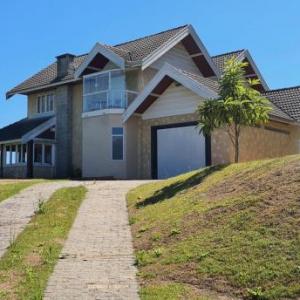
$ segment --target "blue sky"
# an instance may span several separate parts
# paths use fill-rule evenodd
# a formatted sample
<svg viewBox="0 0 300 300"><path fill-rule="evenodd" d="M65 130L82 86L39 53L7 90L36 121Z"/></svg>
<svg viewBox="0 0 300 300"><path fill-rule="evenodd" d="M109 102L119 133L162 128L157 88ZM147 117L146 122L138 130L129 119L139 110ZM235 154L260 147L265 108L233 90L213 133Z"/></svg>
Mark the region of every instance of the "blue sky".
<svg viewBox="0 0 300 300"><path fill-rule="evenodd" d="M65 0L5 0L0 3L0 55L1 59L0 76L0 128L26 116L26 96L16 96L7 101L5 99L5 92L53 61L57 55L67 52L78 54L87 53L97 41L109 44L113 44L140 37L184 24L192 24L196 30L211 55L243 48L249 49L267 82L271 88L278 88L296 85L300 85L300 31L299 22L300 0L294 0L285 1L279 0L253 0L249 1L231 0L224 1L220 0L158 0L146 1L140 0L116 1L87 0L83 1Z"/></svg>

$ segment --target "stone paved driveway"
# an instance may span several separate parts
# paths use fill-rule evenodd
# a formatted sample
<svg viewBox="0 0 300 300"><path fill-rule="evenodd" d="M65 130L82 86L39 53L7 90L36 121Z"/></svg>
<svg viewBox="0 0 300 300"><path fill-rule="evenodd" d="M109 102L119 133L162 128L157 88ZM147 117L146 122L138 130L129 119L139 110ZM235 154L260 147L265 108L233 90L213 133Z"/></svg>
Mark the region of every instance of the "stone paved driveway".
<svg viewBox="0 0 300 300"><path fill-rule="evenodd" d="M63 249L61 256L48 283L44 299L48 300L79 299L83 300L90 299L128 299L133 300L138 299L138 288L136 280L136 269L133 264L134 262L130 228L128 224L128 217L125 199L125 196L128 190L142 183L141 181L100 181L93 183L87 183L88 192L85 200L80 207L77 217L73 225Z"/></svg>
<svg viewBox="0 0 300 300"><path fill-rule="evenodd" d="M57 182L40 183L27 188L22 191L16 195L9 198L0 203L0 257L4 254L11 241L13 241L17 236L24 228L34 214L37 207L39 201L47 201L54 192L59 188L76 186L82 183L74 181L55 181Z"/></svg>

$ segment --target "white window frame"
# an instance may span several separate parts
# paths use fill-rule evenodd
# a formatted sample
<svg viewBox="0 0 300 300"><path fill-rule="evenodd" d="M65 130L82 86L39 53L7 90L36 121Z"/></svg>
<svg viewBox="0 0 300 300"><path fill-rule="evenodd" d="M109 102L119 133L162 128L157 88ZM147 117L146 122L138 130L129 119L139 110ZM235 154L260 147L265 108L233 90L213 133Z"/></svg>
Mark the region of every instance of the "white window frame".
<svg viewBox="0 0 300 300"><path fill-rule="evenodd" d="M112 127L111 130L111 159L114 161L124 161L125 151L125 128L121 126L117 127L116 125L116 127ZM114 159L113 156L113 137L115 137L116 136L121 136L123 138L122 143L122 159ZM123 130L123 134L113 134L113 129L115 128L122 128Z"/></svg>
<svg viewBox="0 0 300 300"><path fill-rule="evenodd" d="M28 160L27 151L27 144L15 143L11 144L5 144L4 147L4 165L8 167L21 166L23 166L27 164L27 158ZM14 146L16 150L15 151L16 154L15 159L15 163L12 162L12 147ZM25 162L19 161L20 156L22 158L23 149L25 148L26 150ZM9 163L7 163L7 146L9 149ZM18 148L21 144L21 152L18 151Z"/></svg>
<svg viewBox="0 0 300 300"><path fill-rule="evenodd" d="M34 166L53 167L55 166L55 145L51 143L48 143L36 141L33 145L33 164ZM35 147L37 144L42 146L42 162L35 162ZM45 146L51 146L51 162L50 164L45 162Z"/></svg>
<svg viewBox="0 0 300 300"><path fill-rule="evenodd" d="M50 93L39 94L37 97L36 104L36 111L38 115L45 114L49 114L54 112L55 108L54 109L55 103L54 105L55 99L55 94L52 92ZM50 97L52 97L52 99L50 102ZM44 105L44 109L43 111L43 107ZM52 101L52 106L51 104Z"/></svg>
<svg viewBox="0 0 300 300"><path fill-rule="evenodd" d="M96 111L98 110L87 111L85 108L85 97L88 96L97 95L102 93L106 93L106 102L107 106L109 104L110 94L113 91L117 92L118 91L122 93L124 98L125 103L125 107L127 107L127 92L137 93L139 92L132 91L128 91L126 88L126 75L124 70L123 69L115 68L117 69L113 69L102 71L101 71L86 75L83 76L83 112L89 112ZM85 93L84 90L85 79L92 77L105 74L108 73L108 88L109 89L100 91L89 93ZM119 89L112 90L111 86L112 74L114 72L118 72L116 71L122 72L124 76L124 83L125 85L124 90L117 90ZM114 108L117 109L121 109L119 108ZM102 110L104 109L99 109Z"/></svg>

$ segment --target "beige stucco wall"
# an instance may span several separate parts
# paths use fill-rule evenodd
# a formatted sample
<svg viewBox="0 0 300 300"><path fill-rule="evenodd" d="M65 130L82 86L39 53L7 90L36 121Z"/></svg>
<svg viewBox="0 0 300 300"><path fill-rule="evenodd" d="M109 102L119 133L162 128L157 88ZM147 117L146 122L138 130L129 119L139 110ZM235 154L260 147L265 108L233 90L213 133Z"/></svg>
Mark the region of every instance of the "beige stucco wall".
<svg viewBox="0 0 300 300"><path fill-rule="evenodd" d="M81 119L82 111L82 105L83 107L82 100L83 102L82 93L83 91L82 86L82 82L73 86L72 101L72 163L73 175L76 176L80 175L82 166L82 117Z"/></svg>
<svg viewBox="0 0 300 300"><path fill-rule="evenodd" d="M38 116L37 111L37 100L39 95L47 94L51 93L55 95L55 90L51 89L43 92L41 92L33 93L28 95L27 100L27 117L30 118ZM55 110L55 96L54 98L54 112Z"/></svg>
<svg viewBox="0 0 300 300"><path fill-rule="evenodd" d="M83 177L105 177L126 178L126 159L122 160L112 160L112 127L123 127L121 115L114 115L110 114L100 116L83 118L82 123L83 128L82 149L82 173Z"/></svg>
<svg viewBox="0 0 300 300"><path fill-rule="evenodd" d="M30 118L34 116L37 112L37 94L30 94L29 96L28 94L27 109L27 117Z"/></svg>
<svg viewBox="0 0 300 300"><path fill-rule="evenodd" d="M275 128L285 131L283 132L272 131L262 128L250 127L242 129L240 145L240 161L246 161L259 159L270 158L292 154L300 153L300 127L285 124L272 121L265 127ZM139 120L138 141L138 177L146 179L151 177L151 127L161 125L188 122L197 120L197 116L193 114L182 115L145 120ZM224 129L220 129L213 132L211 139L211 152L212 164L219 164L232 162L234 157L233 148L227 134Z"/></svg>

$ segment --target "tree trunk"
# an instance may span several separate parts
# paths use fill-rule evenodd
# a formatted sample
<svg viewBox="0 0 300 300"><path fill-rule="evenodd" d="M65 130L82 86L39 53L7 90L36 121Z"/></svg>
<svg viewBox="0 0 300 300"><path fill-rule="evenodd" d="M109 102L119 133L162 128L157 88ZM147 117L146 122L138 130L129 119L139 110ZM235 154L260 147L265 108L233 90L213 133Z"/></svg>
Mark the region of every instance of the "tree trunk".
<svg viewBox="0 0 300 300"><path fill-rule="evenodd" d="M238 163L239 161L239 130L237 125L235 123L234 128L234 133L235 137L234 135L235 141L234 145L235 151L235 163Z"/></svg>

